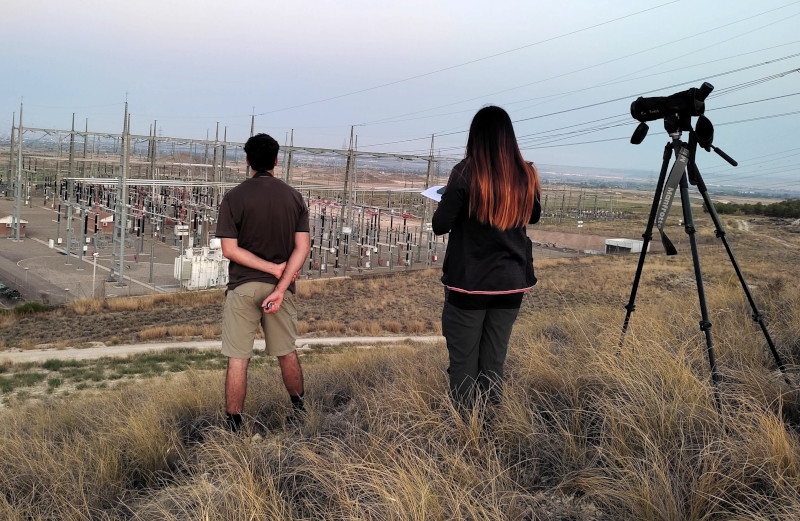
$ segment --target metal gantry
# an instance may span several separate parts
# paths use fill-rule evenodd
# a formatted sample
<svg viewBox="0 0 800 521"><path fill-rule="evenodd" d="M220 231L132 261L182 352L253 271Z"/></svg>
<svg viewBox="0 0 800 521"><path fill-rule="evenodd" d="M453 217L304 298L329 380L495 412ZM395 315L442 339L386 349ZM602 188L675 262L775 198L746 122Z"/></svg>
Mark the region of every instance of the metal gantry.
<svg viewBox="0 0 800 521"><path fill-rule="evenodd" d="M226 126L221 139L218 125L213 139L200 140L159 136L157 122L153 123L147 136L132 134L127 102L121 134L90 132L87 119L84 130L76 130L74 113L70 130L23 127L21 106L19 124L12 124L12 159L16 160L14 235L19 240L19 212L23 186L34 187L44 195L44 205L58 210L56 241L61 245L61 218L65 218L67 264L78 241L81 259L87 243L95 250L112 244L112 262L108 280L124 286L126 251L140 238L134 258L144 250L144 237L165 242L171 230L174 245L181 249L209 245L217 220L217 209L225 192L245 179L249 172L244 161L243 143L228 142ZM426 223L430 206L419 193L433 183L441 162L453 160L433 157L433 137L430 156L357 151L357 138L351 129L351 143L345 150L294 146L293 131L289 144L281 149L279 173L303 194L309 206L314 247L303 273L323 276L378 269L409 268L421 262L429 266L444 247L444 240L435 238ZM392 186L391 180L380 183L365 177L399 170L397 164L415 163L418 175L412 186ZM75 241L73 221L76 214L81 224L80 240ZM69 139L67 170L62 159L65 137ZM345 160L344 169L330 166L330 157ZM189 227L188 236L175 234L175 226ZM110 238L102 222L110 220L114 223ZM252 117L250 135L254 132L256 117ZM90 230L90 220L94 218L94 234ZM82 143L82 156L75 150ZM29 174L27 185L22 172ZM38 139L26 138L39 133Z"/></svg>

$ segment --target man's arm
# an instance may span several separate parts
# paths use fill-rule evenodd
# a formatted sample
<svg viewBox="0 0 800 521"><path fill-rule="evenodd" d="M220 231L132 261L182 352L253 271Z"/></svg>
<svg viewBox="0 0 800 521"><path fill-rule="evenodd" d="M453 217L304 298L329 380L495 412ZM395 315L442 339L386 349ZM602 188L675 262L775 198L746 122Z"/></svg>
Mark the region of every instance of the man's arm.
<svg viewBox="0 0 800 521"><path fill-rule="evenodd" d="M286 263L276 264L261 258L249 251L239 246L237 238L221 238L222 252L224 257L241 265L264 272L271 274L280 279L285 271Z"/></svg>
<svg viewBox="0 0 800 521"><path fill-rule="evenodd" d="M294 236L294 248L289 258L285 264L285 267L277 285L273 292L262 302L262 307L266 307L268 303L272 302L272 307L268 310L264 309L266 313L276 313L282 303L285 292L301 268L310 250L310 232L296 232Z"/></svg>

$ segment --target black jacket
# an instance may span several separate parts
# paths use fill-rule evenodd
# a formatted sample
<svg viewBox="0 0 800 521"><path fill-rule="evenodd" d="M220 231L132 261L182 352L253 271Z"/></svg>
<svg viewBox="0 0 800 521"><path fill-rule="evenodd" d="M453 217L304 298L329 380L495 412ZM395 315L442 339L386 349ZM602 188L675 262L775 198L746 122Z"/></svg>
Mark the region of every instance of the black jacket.
<svg viewBox="0 0 800 521"><path fill-rule="evenodd" d="M477 294L495 294L514 293L528 290L536 284L533 266L532 243L526 232L526 225L503 231L478 221L469 214L470 173L464 159L453 168L446 188L432 219L432 230L436 235L450 234L443 264L442 283L451 290ZM539 221L541 209L538 193L530 220L531 224Z"/></svg>

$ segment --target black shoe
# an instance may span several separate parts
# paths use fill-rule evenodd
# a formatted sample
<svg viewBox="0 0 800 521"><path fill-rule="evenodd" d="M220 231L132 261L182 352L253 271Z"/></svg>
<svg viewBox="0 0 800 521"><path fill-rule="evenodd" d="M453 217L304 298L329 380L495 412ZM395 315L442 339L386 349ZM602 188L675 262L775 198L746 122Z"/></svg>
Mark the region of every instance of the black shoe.
<svg viewBox="0 0 800 521"><path fill-rule="evenodd" d="M241 414L236 414L226 413L226 419L225 426L228 431L235 433L239 431L242 427L243 419Z"/></svg>

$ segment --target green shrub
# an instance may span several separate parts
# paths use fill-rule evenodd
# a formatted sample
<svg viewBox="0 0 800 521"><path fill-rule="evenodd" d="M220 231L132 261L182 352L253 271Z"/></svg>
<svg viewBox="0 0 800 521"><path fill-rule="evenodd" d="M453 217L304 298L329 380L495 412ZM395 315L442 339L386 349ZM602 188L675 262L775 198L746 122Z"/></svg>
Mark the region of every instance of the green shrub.
<svg viewBox="0 0 800 521"><path fill-rule="evenodd" d="M46 312L48 307L38 302L27 302L27 303L17 306L13 309L15 313L21 315L39 313Z"/></svg>

